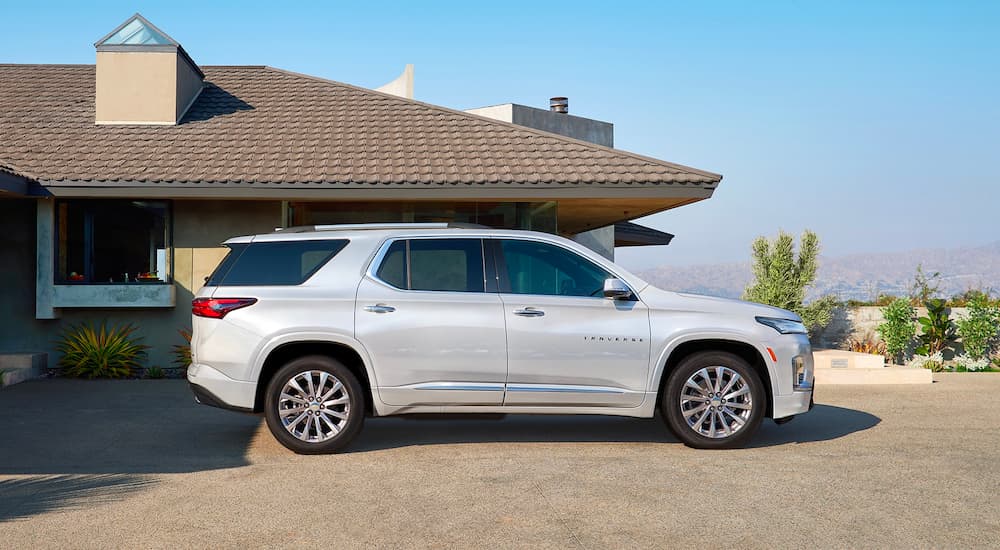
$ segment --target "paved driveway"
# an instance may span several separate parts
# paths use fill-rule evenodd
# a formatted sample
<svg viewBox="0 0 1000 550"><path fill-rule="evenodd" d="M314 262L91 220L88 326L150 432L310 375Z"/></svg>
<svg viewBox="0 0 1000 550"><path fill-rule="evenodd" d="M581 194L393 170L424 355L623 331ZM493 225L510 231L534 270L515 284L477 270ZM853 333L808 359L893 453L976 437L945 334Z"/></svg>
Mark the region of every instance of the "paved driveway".
<svg viewBox="0 0 1000 550"><path fill-rule="evenodd" d="M348 454L304 458L288 453L273 440L257 418L193 405L184 383L171 381L96 382L56 380L29 382L0 391L0 547L226 547L239 548L282 545L420 547L660 548L665 547L999 547L1000 541L1000 374L942 375L929 386L820 387L815 411L780 428L767 421L752 449L717 452L696 451L681 446L658 421L592 417L512 417L502 420L431 420L371 419Z"/></svg>

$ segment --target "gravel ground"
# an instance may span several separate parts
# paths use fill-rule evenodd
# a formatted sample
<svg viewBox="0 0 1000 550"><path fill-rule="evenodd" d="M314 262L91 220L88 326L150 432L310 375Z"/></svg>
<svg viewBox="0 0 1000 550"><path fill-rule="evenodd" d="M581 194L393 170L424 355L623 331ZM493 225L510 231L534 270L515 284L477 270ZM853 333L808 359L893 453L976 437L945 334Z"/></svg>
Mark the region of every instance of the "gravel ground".
<svg viewBox="0 0 1000 550"><path fill-rule="evenodd" d="M34 381L0 390L0 548L206 547L237 548L301 545L364 547L500 548L829 547L911 548L920 547L1000 547L1000 374L942 374L927 386L833 386L817 388L815 410L782 427L767 421L750 449L715 452L688 450L669 435L660 420L555 416L511 417L501 420L436 420L370 419L353 447L344 455L298 457L279 447L258 418L194 405L183 381Z"/></svg>

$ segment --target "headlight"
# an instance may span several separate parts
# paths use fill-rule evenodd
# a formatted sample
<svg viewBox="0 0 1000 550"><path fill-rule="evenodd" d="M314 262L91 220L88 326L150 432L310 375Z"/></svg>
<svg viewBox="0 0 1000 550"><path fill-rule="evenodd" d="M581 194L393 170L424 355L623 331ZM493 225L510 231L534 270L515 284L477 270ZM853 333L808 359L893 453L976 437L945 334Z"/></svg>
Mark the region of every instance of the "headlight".
<svg viewBox="0 0 1000 550"><path fill-rule="evenodd" d="M762 324L770 327L782 334L806 334L807 332L806 328L802 322L786 319L763 317L755 317L756 321Z"/></svg>

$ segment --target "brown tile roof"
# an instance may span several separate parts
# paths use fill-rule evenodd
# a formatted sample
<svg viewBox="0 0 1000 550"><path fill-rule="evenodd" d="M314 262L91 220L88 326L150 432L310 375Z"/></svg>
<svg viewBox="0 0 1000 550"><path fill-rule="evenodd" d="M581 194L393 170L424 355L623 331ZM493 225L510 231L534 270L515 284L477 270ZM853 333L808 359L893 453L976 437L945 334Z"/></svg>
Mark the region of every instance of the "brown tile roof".
<svg viewBox="0 0 1000 550"><path fill-rule="evenodd" d="M0 169L44 183L59 181L181 182L267 185L362 186L377 184L456 185L553 185L580 184L610 186L686 185L713 187L721 179L719 175L444 108L326 80L260 66L205 66L206 87L180 124L173 126L94 125L95 68L87 65L0 65Z"/></svg>

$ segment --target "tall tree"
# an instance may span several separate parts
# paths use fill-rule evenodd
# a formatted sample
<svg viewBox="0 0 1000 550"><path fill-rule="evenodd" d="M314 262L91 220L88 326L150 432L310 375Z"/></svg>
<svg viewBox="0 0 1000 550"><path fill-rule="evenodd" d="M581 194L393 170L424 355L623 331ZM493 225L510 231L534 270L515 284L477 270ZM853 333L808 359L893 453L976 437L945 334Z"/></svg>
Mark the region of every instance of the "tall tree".
<svg viewBox="0 0 1000 550"><path fill-rule="evenodd" d="M794 236L781 231L773 241L763 236L754 240L752 247L752 268L754 279L746 288L743 299L790 310L800 315L810 332L828 325L837 301L829 295L805 305L806 291L816 278L820 247L817 235L806 229L800 237L799 251L796 255Z"/></svg>

